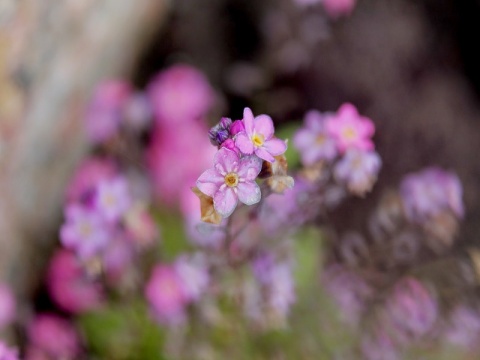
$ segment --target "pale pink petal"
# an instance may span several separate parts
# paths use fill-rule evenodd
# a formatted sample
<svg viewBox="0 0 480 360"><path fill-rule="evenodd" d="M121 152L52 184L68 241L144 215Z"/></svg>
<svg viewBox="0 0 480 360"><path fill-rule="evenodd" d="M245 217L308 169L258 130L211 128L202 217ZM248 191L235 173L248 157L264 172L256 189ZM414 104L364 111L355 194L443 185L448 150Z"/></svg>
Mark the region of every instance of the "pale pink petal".
<svg viewBox="0 0 480 360"><path fill-rule="evenodd" d="M236 207L238 200L237 196L232 188L226 188L217 192L214 197L214 207L217 212L223 217L227 217L231 215Z"/></svg>
<svg viewBox="0 0 480 360"><path fill-rule="evenodd" d="M224 177L219 174L215 169L210 169L202 173L198 179L196 185L200 191L208 196L213 197L218 190L220 186L224 183Z"/></svg>
<svg viewBox="0 0 480 360"><path fill-rule="evenodd" d="M274 127L272 119L267 115L260 115L255 118L255 132L259 133L263 135L266 140L270 139L273 135L274 131Z"/></svg>
<svg viewBox="0 0 480 360"><path fill-rule="evenodd" d="M299 129L295 135L294 134L293 142L295 146L298 150L307 150L312 147L312 146L315 142L318 135L319 134L315 132L310 129Z"/></svg>
<svg viewBox="0 0 480 360"><path fill-rule="evenodd" d="M273 138L265 142L263 146L271 155L275 156L283 154L286 151L287 147L285 141L277 138Z"/></svg>
<svg viewBox="0 0 480 360"><path fill-rule="evenodd" d="M237 154L233 151L227 148L222 148L215 154L214 159L215 169L221 174L219 175L224 175L229 172L234 171L238 168L239 158Z"/></svg>
<svg viewBox="0 0 480 360"><path fill-rule="evenodd" d="M256 179L261 170L262 166L262 161L258 156L252 155L253 156L248 156L241 159L239 169L237 173L241 179L244 179L248 181L252 181Z"/></svg>
<svg viewBox="0 0 480 360"><path fill-rule="evenodd" d="M253 154L254 150L254 146L252 142L245 132L244 132L237 135L235 140L235 144L240 151L244 154Z"/></svg>
<svg viewBox="0 0 480 360"><path fill-rule="evenodd" d="M250 108L248 108L248 107L244 109L243 122L244 120L245 130L248 136L250 136L253 134L254 124L254 116Z"/></svg>
<svg viewBox="0 0 480 360"><path fill-rule="evenodd" d="M350 103L345 103L338 109L337 114L337 116L341 117L346 116L351 116L355 118L359 116L357 108L352 104Z"/></svg>
<svg viewBox="0 0 480 360"><path fill-rule="evenodd" d="M244 182L238 184L237 189L237 193L239 200L243 203L247 205L251 205L255 204L259 202L261 198L261 192L259 186L254 182Z"/></svg>
<svg viewBox="0 0 480 360"><path fill-rule="evenodd" d="M260 147L255 150L255 154L260 158L269 162L273 163L275 160L273 156L267 151L265 147Z"/></svg>

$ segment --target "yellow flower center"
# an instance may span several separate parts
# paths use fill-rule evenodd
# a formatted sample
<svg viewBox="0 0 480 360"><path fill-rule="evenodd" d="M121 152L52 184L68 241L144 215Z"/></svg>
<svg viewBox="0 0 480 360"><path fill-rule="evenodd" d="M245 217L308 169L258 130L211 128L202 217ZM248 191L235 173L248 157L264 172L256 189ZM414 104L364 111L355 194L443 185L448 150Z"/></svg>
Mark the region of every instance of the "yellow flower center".
<svg viewBox="0 0 480 360"><path fill-rule="evenodd" d="M351 127L346 127L342 132L342 134L346 139L351 140L357 137L357 134L355 130Z"/></svg>
<svg viewBox="0 0 480 360"><path fill-rule="evenodd" d="M225 184L230 187L234 187L238 185L239 179L237 174L232 172L225 175L224 180Z"/></svg>
<svg viewBox="0 0 480 360"><path fill-rule="evenodd" d="M265 141L264 135L255 133L252 137L251 139L253 143L256 147L259 147L263 145Z"/></svg>

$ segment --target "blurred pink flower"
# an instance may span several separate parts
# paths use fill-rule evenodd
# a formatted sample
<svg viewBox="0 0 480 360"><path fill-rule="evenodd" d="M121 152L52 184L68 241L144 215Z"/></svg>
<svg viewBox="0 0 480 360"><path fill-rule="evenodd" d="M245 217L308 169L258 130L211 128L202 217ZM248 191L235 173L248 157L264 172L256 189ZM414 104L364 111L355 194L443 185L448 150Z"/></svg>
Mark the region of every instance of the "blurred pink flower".
<svg viewBox="0 0 480 360"><path fill-rule="evenodd" d="M73 325L64 319L54 314L38 314L28 327L28 337L30 345L45 353L50 359L74 359L80 354L80 338Z"/></svg>
<svg viewBox="0 0 480 360"><path fill-rule="evenodd" d="M305 116L304 125L305 126L298 130L293 139L295 147L300 151L303 164L307 165L312 165L318 161L322 160L326 160L328 161L334 159L337 154L337 151L335 139L330 136L326 128L326 121L329 115L327 114L322 114L315 110L311 110Z"/></svg>
<svg viewBox="0 0 480 360"><path fill-rule="evenodd" d="M478 341L480 334L480 314L478 310L464 305L457 305L450 315L450 322L445 332L445 337L447 341L455 345L469 349L478 348Z"/></svg>
<svg viewBox="0 0 480 360"><path fill-rule="evenodd" d="M159 235L159 230L154 220L148 211L145 203L137 202L131 206L125 215L125 228L129 237L138 247L143 248L153 244L153 242Z"/></svg>
<svg viewBox="0 0 480 360"><path fill-rule="evenodd" d="M179 275L174 266L170 265L157 265L154 269L148 282L145 289L145 295L150 305L156 320L162 323L171 324L177 324L184 321L185 314L184 312L189 300L182 283L182 279Z"/></svg>
<svg viewBox="0 0 480 360"><path fill-rule="evenodd" d="M75 251L78 256L83 259L89 258L97 254L107 246L110 239L110 229L99 214L83 206L75 204L69 204L65 210L65 221L60 230L60 239L63 245L67 248Z"/></svg>
<svg viewBox="0 0 480 360"><path fill-rule="evenodd" d="M396 360L402 358L393 339L389 336L388 332L383 329L377 329L373 334L369 334L363 338L361 344L361 348L362 352L366 359L371 360Z"/></svg>
<svg viewBox="0 0 480 360"><path fill-rule="evenodd" d="M375 127L373 123L369 118L360 116L355 106L349 103L345 103L338 109L337 113L328 118L326 124L326 128L329 134L336 139L339 152L343 153L350 148L355 148L361 150L374 150L374 145L371 139L375 131Z"/></svg>
<svg viewBox="0 0 480 360"><path fill-rule="evenodd" d="M0 340L0 360L19 360L18 354L18 350L15 348L11 348L6 345L3 341Z"/></svg>
<svg viewBox="0 0 480 360"><path fill-rule="evenodd" d="M198 70L188 65L175 65L159 73L149 84L147 92L153 107L155 119L159 124L167 124L189 123L205 115L214 103L214 92L205 76Z"/></svg>
<svg viewBox="0 0 480 360"><path fill-rule="evenodd" d="M5 284L0 283L0 330L9 325L13 322L16 316L16 301L13 293L9 286Z"/></svg>
<svg viewBox="0 0 480 360"><path fill-rule="evenodd" d="M206 263L204 258L199 254L189 257L183 256L176 260L174 267L181 281L181 286L187 300L190 301L197 301L207 288L210 280Z"/></svg>
<svg viewBox="0 0 480 360"><path fill-rule="evenodd" d="M119 230L112 242L111 241L103 252L101 261L107 278L114 286L132 266L135 254L132 244Z"/></svg>
<svg viewBox="0 0 480 360"><path fill-rule="evenodd" d="M261 170L262 162L255 156L240 158L235 152L222 147L214 157L214 167L204 172L198 179L196 184L200 191L213 198L215 210L223 217L227 217L231 215L237 205L238 200L247 205L252 205L259 202L261 198L261 194L260 189L255 180Z"/></svg>
<svg viewBox="0 0 480 360"><path fill-rule="evenodd" d="M342 16L347 16L351 14L356 4L356 0L322 0L323 5L327 13L330 17L334 19L338 18Z"/></svg>
<svg viewBox="0 0 480 360"><path fill-rule="evenodd" d="M118 221L126 212L130 206L131 202L131 199L129 191L129 185L125 177L119 176L115 177L115 178L103 180L98 183L95 199L95 207L98 214L97 216L101 214L105 219L111 222Z"/></svg>
<svg viewBox="0 0 480 360"><path fill-rule="evenodd" d="M99 157L89 157L84 160L76 169L74 174L67 187L66 196L67 202L81 202L92 198L96 188L97 184L103 180L110 179L117 173L117 169L113 161Z"/></svg>
<svg viewBox="0 0 480 360"><path fill-rule="evenodd" d="M137 131L141 131L147 129L151 122L152 114L152 110L151 105L146 95L142 92L136 92L131 95L125 103L124 108L123 120L126 127L132 130Z"/></svg>
<svg viewBox="0 0 480 360"><path fill-rule="evenodd" d="M193 123L179 124L172 128L162 128L158 127L154 130L151 142L147 151L147 161L155 191L158 197L169 205L172 205L178 202L183 191L188 190L194 185L199 173L204 169L210 166L211 162L216 150L210 143L207 136L208 130L205 125L199 122Z"/></svg>
<svg viewBox="0 0 480 360"><path fill-rule="evenodd" d="M114 136L118 131L119 126L122 119L122 108L129 97L131 92L131 86L127 82L119 80L110 80L102 83L97 87L87 112L86 121L86 128L88 137L91 141L96 143L105 141Z"/></svg>
<svg viewBox="0 0 480 360"><path fill-rule="evenodd" d="M267 115L260 115L255 118L250 108L245 108L243 119L245 131L237 134L235 140L235 144L242 153L249 155L254 153L261 159L271 162L275 161L274 157L283 154L287 148L285 141L274 137L274 127L272 119Z"/></svg>
<svg viewBox="0 0 480 360"><path fill-rule="evenodd" d="M99 284L88 278L82 266L77 258L71 251L61 249L57 251L51 260L47 275L47 284L50 295L54 302L64 310L73 313L82 313L99 307L103 301L103 295L102 290Z"/></svg>

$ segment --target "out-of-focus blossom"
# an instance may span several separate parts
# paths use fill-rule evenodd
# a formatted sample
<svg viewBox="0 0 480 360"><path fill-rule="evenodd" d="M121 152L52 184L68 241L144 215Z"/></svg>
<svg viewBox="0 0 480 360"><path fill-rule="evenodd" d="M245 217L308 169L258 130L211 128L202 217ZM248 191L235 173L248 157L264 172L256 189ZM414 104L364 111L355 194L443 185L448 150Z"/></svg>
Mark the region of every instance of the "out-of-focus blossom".
<svg viewBox="0 0 480 360"><path fill-rule="evenodd" d="M367 192L371 190L377 178L381 165L381 160L378 154L373 151L364 151L356 149L351 149L346 152L344 156L335 166L334 171L334 175L337 180L346 184L348 190L357 195L362 196Z"/></svg>
<svg viewBox="0 0 480 360"><path fill-rule="evenodd" d="M16 303L15 298L9 286L5 284L0 283L0 330L9 325L13 322L16 316Z"/></svg>
<svg viewBox="0 0 480 360"><path fill-rule="evenodd" d="M109 230L102 218L95 212L85 207L76 204L72 204L66 206L65 213L66 221L62 226L60 230L60 240L64 246L75 251L80 257L85 259L94 256L106 247L110 239L110 235Z"/></svg>
<svg viewBox="0 0 480 360"><path fill-rule="evenodd" d="M370 286L359 276L350 270L340 265L335 264L328 267L322 275L322 279L327 291L333 298L340 309L340 317L348 324L356 325L366 309L367 303L372 296L373 292Z"/></svg>
<svg viewBox="0 0 480 360"><path fill-rule="evenodd" d="M157 123L169 126L184 122L191 122L205 115L211 107L214 101L214 92L205 76L199 70L187 65L175 65L159 73L149 84L147 92L153 107L153 110Z"/></svg>
<svg viewBox="0 0 480 360"><path fill-rule="evenodd" d="M337 149L335 140L328 134L326 127L326 120L330 115L324 115L317 111L313 110L305 114L304 126L295 135L293 139L294 145L300 152L303 164L309 166L320 160L332 160L337 154Z"/></svg>
<svg viewBox="0 0 480 360"><path fill-rule="evenodd" d="M147 97L144 93L138 92L131 95L128 99L124 106L123 117L123 121L126 127L135 131L140 131L146 129L150 125L152 116L152 109Z"/></svg>
<svg viewBox="0 0 480 360"><path fill-rule="evenodd" d="M470 307L463 305L458 305L452 312L450 316L450 322L445 332L445 337L447 341L455 345L469 349L479 346L478 341L480 334L480 313L476 310Z"/></svg>
<svg viewBox="0 0 480 360"><path fill-rule="evenodd" d="M347 16L351 14L354 9L356 4L356 0L322 0L323 5L327 13L331 18L336 19L343 16Z"/></svg>
<svg viewBox="0 0 480 360"><path fill-rule="evenodd" d="M18 354L18 350L15 348L11 348L6 345L3 341L0 340L0 360L19 360Z"/></svg>
<svg viewBox="0 0 480 360"><path fill-rule="evenodd" d="M46 358L55 359L74 359L79 355L81 347L79 335L71 323L64 319L52 314L38 314L28 327L28 333L29 345L45 355Z"/></svg>
<svg viewBox="0 0 480 360"><path fill-rule="evenodd" d="M394 341L388 334L384 329L377 329L373 334L369 334L364 337L361 343L361 349L365 360L396 360L401 358L399 351Z"/></svg>
<svg viewBox="0 0 480 360"><path fill-rule="evenodd" d="M104 158L96 157L89 157L82 162L76 170L67 188L66 195L67 202L80 202L92 199L97 185L101 181L112 178L116 174L117 169L113 161Z"/></svg>
<svg viewBox="0 0 480 360"><path fill-rule="evenodd" d="M369 255L369 248L365 238L361 234L357 232L347 232L342 238L340 246L340 254L344 262L351 266L359 266L363 262L368 259Z"/></svg>
<svg viewBox="0 0 480 360"><path fill-rule="evenodd" d="M137 202L129 208L124 218L126 231L135 244L139 245L139 247L144 247L152 244L154 239L158 237L159 231L154 220L147 209L146 204L139 202Z"/></svg>
<svg viewBox="0 0 480 360"><path fill-rule="evenodd" d="M212 147L206 135L209 130L201 123L196 123L179 124L172 128L158 128L154 130L149 148L147 151L147 161L152 178L154 189L158 197L169 205L172 205L178 202L182 193L193 186L199 173L211 165L211 160L216 152L216 148Z"/></svg>
<svg viewBox="0 0 480 360"><path fill-rule="evenodd" d="M47 284L50 295L56 304L66 311L73 313L82 313L99 307L103 301L103 294L100 286L87 276L82 265L74 254L67 250L58 250L51 260L47 275Z"/></svg>
<svg viewBox="0 0 480 360"><path fill-rule="evenodd" d="M462 198L462 187L459 179L454 173L446 171L436 167L430 167L419 172L407 175L403 180L400 186L400 190L404 205L407 217L412 221L421 223L445 210L450 211L459 218L463 218L464 210Z"/></svg>
<svg viewBox="0 0 480 360"><path fill-rule="evenodd" d="M181 284L184 293L188 301L197 301L206 289L209 283L209 276L207 266L200 254L196 256L188 257L180 257L174 264L176 272L181 280Z"/></svg>
<svg viewBox="0 0 480 360"><path fill-rule="evenodd" d="M109 280L113 283L117 282L130 267L132 263L135 253L131 243L126 239L124 234L119 233L114 240L109 243L102 255L102 264Z"/></svg>
<svg viewBox="0 0 480 360"><path fill-rule="evenodd" d="M260 188L255 181L261 169L261 162L256 156L248 156L240 159L236 153L225 148L221 148L214 157L214 167L204 172L197 180L197 187L205 194L213 198L215 210L222 216L226 217L230 216L236 207L238 200L247 205L252 205L259 202L261 198Z"/></svg>
<svg viewBox="0 0 480 360"><path fill-rule="evenodd" d="M400 338L416 337L424 335L431 329L437 319L438 313L438 305L435 299L427 288L419 281L411 277L406 277L399 281L395 286L386 303L387 316Z"/></svg>
<svg viewBox="0 0 480 360"><path fill-rule="evenodd" d="M177 324L183 322L185 317L185 308L189 300L189 296L185 293L185 289L182 278L178 273L174 265L157 265L153 270L151 277L146 286L145 295L149 303L156 320L162 323L171 324Z"/></svg>
<svg viewBox="0 0 480 360"><path fill-rule="evenodd" d="M274 156L283 154L287 148L285 141L274 137L274 127L272 119L267 115L260 115L255 117L249 108L245 108L244 113L243 120L245 128L245 132L242 132L236 135L235 143L242 153L247 154L251 154L255 153L261 159L271 162L275 161Z"/></svg>
<svg viewBox="0 0 480 360"><path fill-rule="evenodd" d="M374 145L371 139L375 131L375 127L373 123L369 118L360 116L355 106L349 103L345 103L338 109L337 113L328 118L326 122L326 126L328 133L336 139L339 152L342 153L351 148L355 148L361 150L374 150Z"/></svg>
<svg viewBox="0 0 480 360"><path fill-rule="evenodd" d="M120 123L122 119L122 108L129 97L131 92L131 88L129 84L120 80L110 80L100 84L96 90L88 110L86 118L86 127L88 136L90 140L96 143L107 140L115 135L118 131Z"/></svg>
<svg viewBox="0 0 480 360"><path fill-rule="evenodd" d="M269 304L277 316L284 318L288 315L289 309L296 299L295 292L295 288L291 265L287 263L279 263L272 268L269 275L270 279L268 283L269 290Z"/></svg>
<svg viewBox="0 0 480 360"><path fill-rule="evenodd" d="M98 213L97 216L101 214L105 219L111 222L118 221L128 209L131 203L131 199L127 181L124 177L118 176L112 179L101 181L98 185L95 200L95 207Z"/></svg>

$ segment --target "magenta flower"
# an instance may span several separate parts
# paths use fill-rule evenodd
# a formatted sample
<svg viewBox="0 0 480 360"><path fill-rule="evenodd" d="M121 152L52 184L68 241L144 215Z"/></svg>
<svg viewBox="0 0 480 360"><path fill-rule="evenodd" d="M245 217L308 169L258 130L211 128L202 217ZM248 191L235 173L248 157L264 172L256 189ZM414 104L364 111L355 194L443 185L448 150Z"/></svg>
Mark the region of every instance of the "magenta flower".
<svg viewBox="0 0 480 360"><path fill-rule="evenodd" d="M68 312L77 314L85 312L99 307L103 301L103 294L100 286L87 276L78 258L70 251L63 249L57 251L51 260L47 275L47 284L50 296L59 307Z"/></svg>
<svg viewBox="0 0 480 360"><path fill-rule="evenodd" d="M28 327L28 336L31 346L46 355L46 358L55 359L76 359L80 352L80 340L77 332L71 323L64 319L52 314L39 314Z"/></svg>
<svg viewBox="0 0 480 360"><path fill-rule="evenodd" d="M326 12L331 18L336 19L342 16L346 16L350 15L354 8L356 4L356 0L323 0L322 2Z"/></svg>
<svg viewBox="0 0 480 360"><path fill-rule="evenodd" d="M230 216L236 207L238 200L247 205L252 205L259 202L261 198L261 194L260 189L255 181L261 169L262 163L256 156L248 156L240 159L235 152L222 147L216 154L214 158L214 167L204 172L198 179L196 185L205 194L213 198L215 210L222 216L226 217Z"/></svg>
<svg viewBox="0 0 480 360"><path fill-rule="evenodd" d="M261 159L271 162L275 161L274 157L283 154L286 150L287 146L285 141L274 137L274 127L272 119L267 115L260 115L255 118L250 108L245 108L243 121L246 130L237 134L235 142L237 146L243 154L249 155L254 153Z"/></svg>
<svg viewBox="0 0 480 360"><path fill-rule="evenodd" d="M102 214L106 220L113 222L118 221L125 213L128 209L131 203L127 180L124 177L118 176L115 178L103 181L98 184L95 200L95 207L99 214Z"/></svg>
<svg viewBox="0 0 480 360"><path fill-rule="evenodd" d="M0 340L0 360L19 360L18 354L18 350L15 348L11 348L9 347Z"/></svg>
<svg viewBox="0 0 480 360"><path fill-rule="evenodd" d="M360 116L355 106L351 104L347 103L341 106L335 115L334 115L327 120L326 127L328 132L336 139L339 152L342 153L351 147L363 150L370 150L374 149L374 145L371 139L375 131L374 123L368 118Z"/></svg>
<svg viewBox="0 0 480 360"><path fill-rule="evenodd" d="M185 293L181 278L177 272L174 266L168 265L157 265L154 269L145 289L145 295L150 305L155 318L161 323L176 324L183 322L185 315L185 308L188 303L188 297Z"/></svg>
<svg viewBox="0 0 480 360"><path fill-rule="evenodd" d="M64 246L75 251L80 258L88 258L93 256L105 248L109 241L109 230L103 219L95 212L77 204L67 205L65 212L66 221L62 226L60 230L60 240Z"/></svg>
<svg viewBox="0 0 480 360"><path fill-rule="evenodd" d="M306 166L311 165L321 160L332 160L337 154L336 140L330 136L326 129L326 121L328 116L324 115L317 111L313 110L306 113L304 124L306 125L296 133L293 139L295 147L298 149L301 155L302 161Z"/></svg>
<svg viewBox="0 0 480 360"><path fill-rule="evenodd" d="M5 327L12 323L16 316L16 303L15 298L9 286L5 284L0 283L0 331Z"/></svg>

